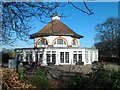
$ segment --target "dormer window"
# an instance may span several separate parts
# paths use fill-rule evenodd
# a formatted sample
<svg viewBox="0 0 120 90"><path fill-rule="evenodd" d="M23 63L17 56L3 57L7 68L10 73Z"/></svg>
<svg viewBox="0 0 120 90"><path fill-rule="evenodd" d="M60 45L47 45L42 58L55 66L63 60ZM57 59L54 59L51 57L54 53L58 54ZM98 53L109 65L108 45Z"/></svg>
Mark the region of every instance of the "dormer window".
<svg viewBox="0 0 120 90"><path fill-rule="evenodd" d="M46 47L47 43L47 40L45 39L41 39L38 43L38 45L36 46L41 47Z"/></svg>
<svg viewBox="0 0 120 90"><path fill-rule="evenodd" d="M72 46L78 46L78 43L76 39L73 39L72 44Z"/></svg>
<svg viewBox="0 0 120 90"><path fill-rule="evenodd" d="M60 46L65 46L66 48L67 44L66 40L62 38L57 38L59 39L55 39L54 44L53 42L54 46L55 46L62 47Z"/></svg>
<svg viewBox="0 0 120 90"><path fill-rule="evenodd" d="M56 39L55 43L53 44L62 45L66 45L66 41L63 39Z"/></svg>

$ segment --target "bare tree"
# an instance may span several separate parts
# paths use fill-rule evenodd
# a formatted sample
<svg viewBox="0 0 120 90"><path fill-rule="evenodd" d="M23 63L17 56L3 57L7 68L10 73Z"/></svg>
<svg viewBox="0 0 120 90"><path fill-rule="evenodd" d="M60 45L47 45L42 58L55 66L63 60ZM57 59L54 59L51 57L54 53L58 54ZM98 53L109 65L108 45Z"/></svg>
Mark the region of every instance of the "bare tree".
<svg viewBox="0 0 120 90"><path fill-rule="evenodd" d="M96 42L95 46L99 49L101 54L102 54L102 56L117 57L120 55L120 19L118 18L108 18L104 23L100 24L99 23L96 27L97 32L98 32L96 36Z"/></svg>
<svg viewBox="0 0 120 90"><path fill-rule="evenodd" d="M93 14L93 12L89 9L87 5L84 1L84 0L83 1L85 8L87 8L88 11L83 10L81 9L69 0L69 1L65 3L51 2L1 2L2 6L2 25L1 23L2 28L1 32L0 32L2 36L1 38L0 36L0 40L1 40L3 45L8 45L8 44L10 45L18 39L25 41L28 41L29 39L29 33L32 28L33 25L30 24L31 21L32 23L33 18L37 18L42 22L47 22L49 21L52 14L56 11L57 11L58 6L60 8L65 6L66 5L72 5L72 6L80 11L89 15Z"/></svg>

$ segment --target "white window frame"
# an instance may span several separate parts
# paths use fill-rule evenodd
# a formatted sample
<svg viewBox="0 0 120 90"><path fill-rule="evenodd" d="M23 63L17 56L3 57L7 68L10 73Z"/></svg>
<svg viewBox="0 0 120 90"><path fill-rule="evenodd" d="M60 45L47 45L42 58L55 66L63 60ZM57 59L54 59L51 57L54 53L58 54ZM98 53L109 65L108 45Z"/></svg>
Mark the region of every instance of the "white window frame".
<svg viewBox="0 0 120 90"><path fill-rule="evenodd" d="M54 46L62 47L66 47L67 45L67 43L65 39L63 38L57 38L54 42ZM60 43L60 41L61 41L61 42Z"/></svg>
<svg viewBox="0 0 120 90"><path fill-rule="evenodd" d="M42 39L38 42L37 46L40 47L46 47L47 45L47 40L46 39ZM43 42L44 42L44 43L43 44Z"/></svg>
<svg viewBox="0 0 120 90"><path fill-rule="evenodd" d="M76 39L73 39L72 41L72 45L73 47L77 47L78 45L78 43Z"/></svg>

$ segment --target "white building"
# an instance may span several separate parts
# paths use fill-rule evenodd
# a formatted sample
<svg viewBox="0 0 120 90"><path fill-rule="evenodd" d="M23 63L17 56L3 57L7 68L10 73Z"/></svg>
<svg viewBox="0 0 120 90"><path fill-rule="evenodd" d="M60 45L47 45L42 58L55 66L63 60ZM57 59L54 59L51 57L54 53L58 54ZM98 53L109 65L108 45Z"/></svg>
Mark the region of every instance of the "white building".
<svg viewBox="0 0 120 90"><path fill-rule="evenodd" d="M71 65L82 64L87 65L85 64L90 64L95 61L98 61L98 51L97 49L87 48L82 48L80 47L80 43L79 39L84 37L76 33L63 23L60 20L60 15L56 14L55 13L52 17L52 21L49 23L42 29L36 33L31 35L30 38L33 39L34 39L34 48L19 48L15 49L16 55L16 59L20 61L21 62L28 62L28 63L32 62L36 62L43 65L53 64L58 65Z"/></svg>

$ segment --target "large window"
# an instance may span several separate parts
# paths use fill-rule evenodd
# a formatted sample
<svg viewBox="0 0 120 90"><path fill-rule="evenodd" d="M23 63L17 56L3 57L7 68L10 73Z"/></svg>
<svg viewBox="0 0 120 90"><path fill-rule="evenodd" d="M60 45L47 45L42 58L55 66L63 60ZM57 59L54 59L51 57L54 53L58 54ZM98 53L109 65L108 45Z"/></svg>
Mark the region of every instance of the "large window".
<svg viewBox="0 0 120 90"><path fill-rule="evenodd" d="M60 63L69 63L69 52L60 52Z"/></svg>
<svg viewBox="0 0 120 90"><path fill-rule="evenodd" d="M46 57L47 61L47 63L53 62L55 65L56 61L56 51L47 51Z"/></svg>
<svg viewBox="0 0 120 90"><path fill-rule="evenodd" d="M75 63L79 61L80 62L82 62L82 51L73 51L73 63Z"/></svg>
<svg viewBox="0 0 120 90"><path fill-rule="evenodd" d="M54 45L67 45L66 41L62 38L58 39L57 38L54 42Z"/></svg>

